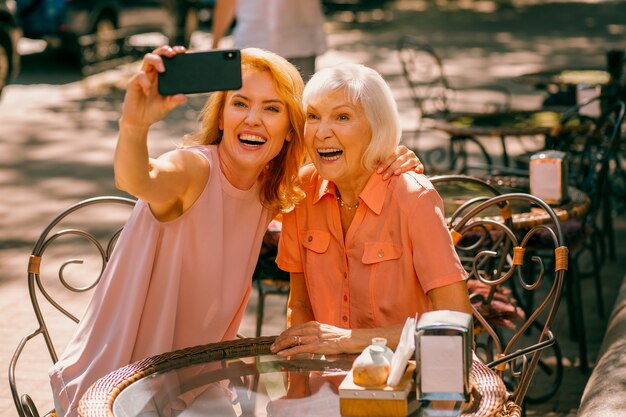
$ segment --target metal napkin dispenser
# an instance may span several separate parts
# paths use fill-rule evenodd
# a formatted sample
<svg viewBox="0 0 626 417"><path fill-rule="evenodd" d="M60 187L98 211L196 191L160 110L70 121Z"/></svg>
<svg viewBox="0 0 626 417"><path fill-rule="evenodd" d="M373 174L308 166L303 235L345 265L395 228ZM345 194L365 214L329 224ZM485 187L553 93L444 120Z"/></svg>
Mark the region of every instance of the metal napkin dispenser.
<svg viewBox="0 0 626 417"><path fill-rule="evenodd" d="M530 159L530 193L546 202L548 204L560 204L568 200L568 162L566 153L559 151L543 151L538 153L533 154Z"/></svg>
<svg viewBox="0 0 626 417"><path fill-rule="evenodd" d="M470 390L470 383L469 378L472 361L473 333L473 323L471 314L456 311L440 310L423 313L417 323L416 336L416 369L417 397L424 400L450 400L465 401L469 400Z"/></svg>

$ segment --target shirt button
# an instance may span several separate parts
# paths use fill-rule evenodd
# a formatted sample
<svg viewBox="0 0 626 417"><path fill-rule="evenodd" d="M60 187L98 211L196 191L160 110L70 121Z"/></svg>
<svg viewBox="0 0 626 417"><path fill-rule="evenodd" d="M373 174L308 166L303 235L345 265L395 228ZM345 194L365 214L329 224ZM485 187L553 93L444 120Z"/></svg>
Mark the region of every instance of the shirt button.
<svg viewBox="0 0 626 417"><path fill-rule="evenodd" d="M307 239L308 242L311 242L313 240L313 236L309 235Z"/></svg>
<svg viewBox="0 0 626 417"><path fill-rule="evenodd" d="M378 257L381 258L384 256L384 251L382 250L381 249L378 253Z"/></svg>
<svg viewBox="0 0 626 417"><path fill-rule="evenodd" d="M346 322L348 321L348 318L345 314L342 318L343 321Z"/></svg>
<svg viewBox="0 0 626 417"><path fill-rule="evenodd" d="M347 295L344 295L343 297L343 301L347 301L348 299Z"/></svg>

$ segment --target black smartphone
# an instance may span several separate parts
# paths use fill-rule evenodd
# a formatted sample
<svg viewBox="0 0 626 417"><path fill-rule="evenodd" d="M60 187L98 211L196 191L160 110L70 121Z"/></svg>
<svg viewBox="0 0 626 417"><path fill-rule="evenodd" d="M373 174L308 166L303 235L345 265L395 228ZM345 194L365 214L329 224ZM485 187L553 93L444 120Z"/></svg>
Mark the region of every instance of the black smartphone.
<svg viewBox="0 0 626 417"><path fill-rule="evenodd" d="M213 51L195 52L180 54L170 57L162 57L166 71L158 74L158 90L161 95L171 95L181 93L188 94L201 93L224 90L235 90L241 88L242 83L241 70L241 56L239 50L211 50Z"/></svg>

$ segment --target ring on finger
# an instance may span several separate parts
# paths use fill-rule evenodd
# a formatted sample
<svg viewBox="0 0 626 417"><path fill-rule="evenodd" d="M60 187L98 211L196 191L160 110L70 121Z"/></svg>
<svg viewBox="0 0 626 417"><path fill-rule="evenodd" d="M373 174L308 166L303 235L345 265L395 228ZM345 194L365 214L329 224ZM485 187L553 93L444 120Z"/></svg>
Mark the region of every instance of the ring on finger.
<svg viewBox="0 0 626 417"><path fill-rule="evenodd" d="M301 345L302 344L301 339L302 338L298 335L295 335L294 338L294 345L297 346Z"/></svg>

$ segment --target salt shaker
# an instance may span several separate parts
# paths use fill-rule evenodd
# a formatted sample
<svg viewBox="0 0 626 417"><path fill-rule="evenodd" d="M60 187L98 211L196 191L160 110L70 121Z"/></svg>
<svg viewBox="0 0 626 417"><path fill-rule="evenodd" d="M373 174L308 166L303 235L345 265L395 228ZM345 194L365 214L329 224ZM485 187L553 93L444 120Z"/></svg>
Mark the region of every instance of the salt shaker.
<svg viewBox="0 0 626 417"><path fill-rule="evenodd" d="M371 339L371 346L379 346L383 348L384 350L384 354L385 358L389 361L390 365L394 352L385 344L387 343L387 339L382 337L375 337Z"/></svg>

